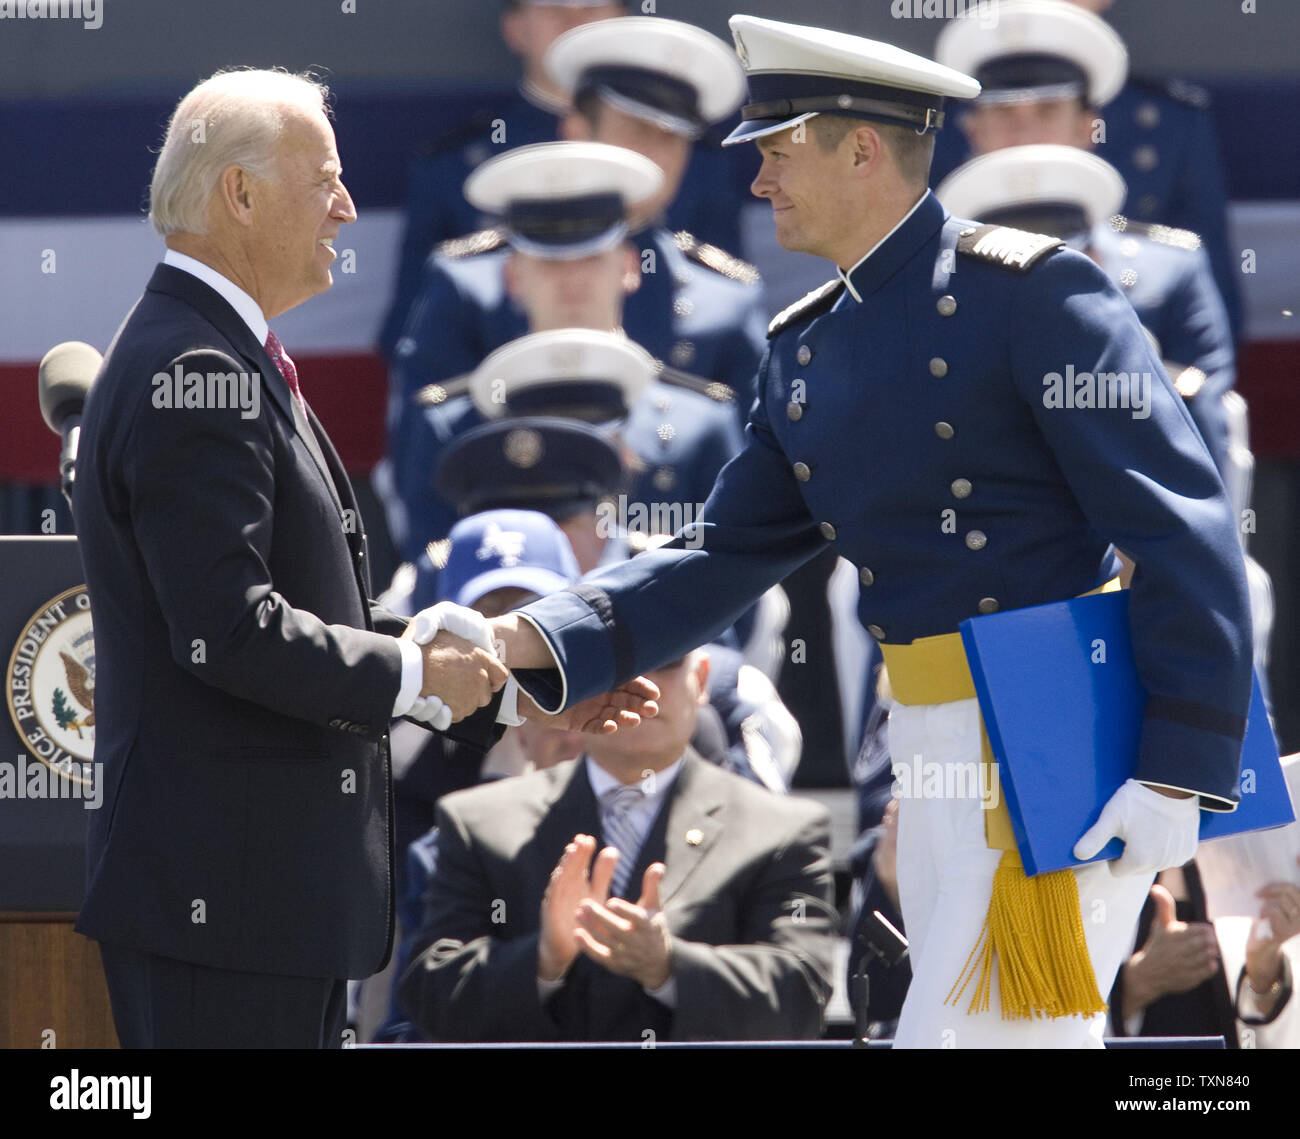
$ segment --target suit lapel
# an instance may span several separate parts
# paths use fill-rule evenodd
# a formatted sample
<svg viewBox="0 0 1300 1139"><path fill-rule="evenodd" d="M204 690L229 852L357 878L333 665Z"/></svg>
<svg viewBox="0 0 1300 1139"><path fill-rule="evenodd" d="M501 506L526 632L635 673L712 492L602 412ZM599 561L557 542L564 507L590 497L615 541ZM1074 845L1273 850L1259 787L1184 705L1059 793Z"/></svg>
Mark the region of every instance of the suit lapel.
<svg viewBox="0 0 1300 1139"><path fill-rule="evenodd" d="M665 874L660 886L660 902L663 907L679 891L722 833L724 826L722 811L724 800L714 785L705 761L689 748L668 799L643 843L637 866L628 887L634 901L640 895L640 884L649 865L656 861L665 862Z"/></svg>
<svg viewBox="0 0 1300 1139"><path fill-rule="evenodd" d="M549 863L538 867L545 881L568 843L578 834L588 834L600 840L599 810L586 772L585 759L580 758L573 762L571 771L567 780L558 780L551 787L553 797L538 826L536 848L540 854L554 850L554 857Z"/></svg>
<svg viewBox="0 0 1300 1139"><path fill-rule="evenodd" d="M290 422L308 450L320 472L336 508L342 518L343 504L318 440L279 370L243 320L220 294L191 274L166 264L158 264L146 288L180 299L194 308L229 340L253 371L262 377L262 390L270 394L272 401Z"/></svg>

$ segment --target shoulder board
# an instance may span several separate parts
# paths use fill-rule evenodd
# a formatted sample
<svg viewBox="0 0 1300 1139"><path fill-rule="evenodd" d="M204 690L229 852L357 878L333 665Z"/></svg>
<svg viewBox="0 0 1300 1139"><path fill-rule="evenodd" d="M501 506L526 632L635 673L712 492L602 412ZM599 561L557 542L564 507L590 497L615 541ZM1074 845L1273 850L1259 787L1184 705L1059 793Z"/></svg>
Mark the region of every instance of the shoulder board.
<svg viewBox="0 0 1300 1139"><path fill-rule="evenodd" d="M1133 76L1129 79L1136 87L1165 96L1183 105L1203 110L1210 107L1212 100L1209 90L1202 86L1179 78L1167 78L1148 76Z"/></svg>
<svg viewBox="0 0 1300 1139"><path fill-rule="evenodd" d="M470 141L474 138L490 131L494 116L488 109L478 109L453 128L418 145L414 151L418 158L431 158Z"/></svg>
<svg viewBox="0 0 1300 1139"><path fill-rule="evenodd" d="M761 278L756 266L733 256L715 245L701 242L692 234L686 231L680 231L674 234L674 241L678 249L690 259L734 280L748 284L757 283Z"/></svg>
<svg viewBox="0 0 1300 1139"><path fill-rule="evenodd" d="M1028 272L1037 262L1050 253L1064 247L1065 243L1059 238L1003 226L987 224L961 230L957 245L958 252L984 260L1019 273Z"/></svg>
<svg viewBox="0 0 1300 1139"><path fill-rule="evenodd" d="M470 376L463 376L457 378L427 385L418 391L415 398L418 405L428 407L439 406L450 400L469 393Z"/></svg>
<svg viewBox="0 0 1300 1139"><path fill-rule="evenodd" d="M507 243L504 232L496 228L489 228L442 242L434 247L433 254L452 259L461 259L492 251Z"/></svg>
<svg viewBox="0 0 1300 1139"><path fill-rule="evenodd" d="M770 340L791 325L824 312L837 300L844 287L843 281L838 276L815 289L811 291L775 316L768 326L767 336Z"/></svg>
<svg viewBox="0 0 1300 1139"><path fill-rule="evenodd" d="M700 376L680 370L664 364L660 369L656 378L670 386L692 391L705 396L718 403L730 403L735 401L736 397L734 390L728 384L718 381L712 381Z"/></svg>
<svg viewBox="0 0 1300 1139"><path fill-rule="evenodd" d="M1202 243L1200 237L1194 231L1162 225L1136 221L1121 215L1114 215L1109 220L1110 227L1114 232L1145 237L1159 243L1190 251L1194 251L1200 248Z"/></svg>
<svg viewBox="0 0 1300 1139"><path fill-rule="evenodd" d="M446 568L452 544L450 539L445 538L429 542L426 547L426 553L433 567L439 570Z"/></svg>

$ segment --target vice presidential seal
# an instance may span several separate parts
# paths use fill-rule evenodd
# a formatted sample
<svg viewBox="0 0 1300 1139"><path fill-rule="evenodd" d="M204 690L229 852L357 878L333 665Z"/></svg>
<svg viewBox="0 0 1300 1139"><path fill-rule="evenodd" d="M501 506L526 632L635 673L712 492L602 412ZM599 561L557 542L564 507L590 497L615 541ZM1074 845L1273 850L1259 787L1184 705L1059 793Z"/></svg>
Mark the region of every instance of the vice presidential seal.
<svg viewBox="0 0 1300 1139"><path fill-rule="evenodd" d="M63 592L48 602L23 626L9 660L5 684L9 711L20 739L35 758L75 782L85 784L93 778L95 658L89 596L84 584Z"/></svg>

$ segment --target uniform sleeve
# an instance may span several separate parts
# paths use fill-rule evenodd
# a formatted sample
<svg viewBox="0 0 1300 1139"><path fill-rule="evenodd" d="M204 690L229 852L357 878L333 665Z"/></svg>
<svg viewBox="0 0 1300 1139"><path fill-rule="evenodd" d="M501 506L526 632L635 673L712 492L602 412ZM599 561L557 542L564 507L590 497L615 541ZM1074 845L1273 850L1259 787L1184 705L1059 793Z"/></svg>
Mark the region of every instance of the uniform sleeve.
<svg viewBox="0 0 1300 1139"><path fill-rule="evenodd" d="M1137 567L1132 581L1130 615L1137 672L1148 694L1136 778L1200 792L1202 807L1231 811L1238 800L1238 768L1251 687L1251 625L1244 566L1231 507L1219 477L1183 403L1154 356L1126 299L1088 259L1071 252L1057 253L1021 279L1010 336L1014 379L1093 529L1132 557ZM1044 393L1049 376L1065 374L1069 365L1077 373L1141 375L1137 396L1147 393L1147 406L1098 408L1047 406Z"/></svg>
<svg viewBox="0 0 1300 1139"><path fill-rule="evenodd" d="M458 194L464 175L457 179L442 156L429 157L419 156L409 164L407 177L408 187L403 234L399 252L399 269L393 297L380 334L380 349L390 360L415 298L419 293L423 266L437 242L456 236L451 220L440 207L449 185L454 186Z"/></svg>
<svg viewBox="0 0 1300 1139"><path fill-rule="evenodd" d="M685 528L670 544L588 577L574 587L531 604L518 612L536 626L552 648L559 671L521 670L517 679L541 707L552 712L612 688L716 638L766 591L820 551L826 543L809 514L785 456L772 433L759 400L750 418L743 449L722 471L697 524Z"/></svg>
<svg viewBox="0 0 1300 1139"><path fill-rule="evenodd" d="M324 725L337 718L367 725L375 736L387 729L400 684L402 657L394 638L351 626L327 624L310 611L293 608L276 589L268 567L274 526L275 461L266 417L273 414L266 400L257 419L244 419L236 408L155 408L147 395L141 399L123 454L123 477L134 536L168 631L173 661L203 682L272 710ZM220 353L206 350L187 354L166 365L201 374L239 372L242 366Z"/></svg>
<svg viewBox="0 0 1300 1139"><path fill-rule="evenodd" d="M431 524L451 526L456 516L438 497L433 487L433 470L440 443L429 419L443 408L424 408L415 401L422 387L467 373L477 366L483 356L473 334L475 324L466 301L438 258L430 258L425 266L421 288L415 300L390 370L387 455L392 466L394 493L403 505L410 529L403 552L408 559L430 539L442 536L432 531Z"/></svg>
<svg viewBox="0 0 1300 1139"><path fill-rule="evenodd" d="M1187 270L1170 300L1172 324L1161 341L1162 353L1170 368L1170 378L1177 381L1177 371L1191 367L1204 373L1204 381L1196 392L1186 400L1186 405L1209 450L1221 477L1226 473L1228 452L1228 425L1222 398L1235 384L1235 355L1227 313L1217 290L1205 253L1199 250L1191 257Z"/></svg>
<svg viewBox="0 0 1300 1139"><path fill-rule="evenodd" d="M1191 109L1186 126L1187 138L1180 175L1176 182L1182 191L1170 204L1170 215L1156 220L1166 224L1188 229L1200 236L1204 244L1217 290L1222 298L1234 338L1240 335L1243 317L1238 286L1242 270L1231 252L1227 219L1227 190L1222 158L1211 115L1207 110Z"/></svg>

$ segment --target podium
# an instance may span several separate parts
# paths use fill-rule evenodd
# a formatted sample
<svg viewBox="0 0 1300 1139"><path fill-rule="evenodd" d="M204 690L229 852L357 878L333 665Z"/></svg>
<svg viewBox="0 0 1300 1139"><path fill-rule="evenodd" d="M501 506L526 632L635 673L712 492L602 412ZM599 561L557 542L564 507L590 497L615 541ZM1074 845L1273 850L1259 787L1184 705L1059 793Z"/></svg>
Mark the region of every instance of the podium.
<svg viewBox="0 0 1300 1139"><path fill-rule="evenodd" d="M94 650L82 569L75 537L0 536L0 661L4 661L5 709L0 715L0 1010L0 1048L98 1048L118 1046L97 945L72 930L85 890L85 844L88 810L95 809L95 775L88 762L93 746Z"/></svg>

